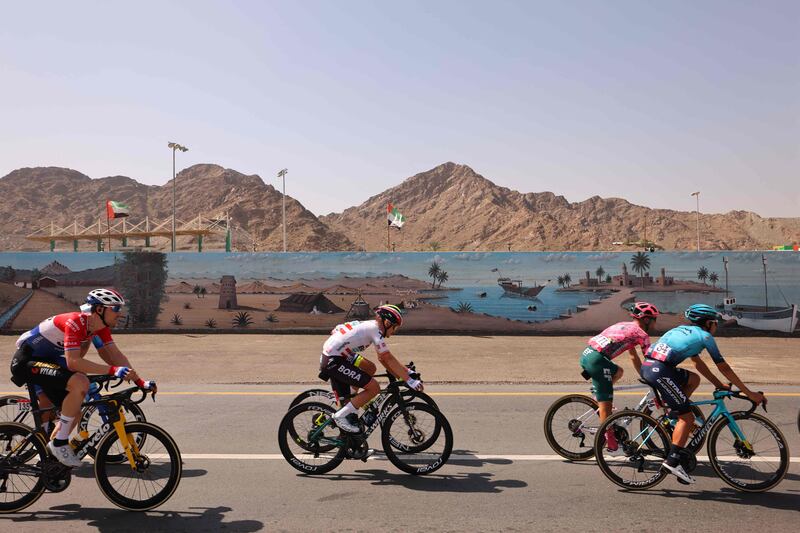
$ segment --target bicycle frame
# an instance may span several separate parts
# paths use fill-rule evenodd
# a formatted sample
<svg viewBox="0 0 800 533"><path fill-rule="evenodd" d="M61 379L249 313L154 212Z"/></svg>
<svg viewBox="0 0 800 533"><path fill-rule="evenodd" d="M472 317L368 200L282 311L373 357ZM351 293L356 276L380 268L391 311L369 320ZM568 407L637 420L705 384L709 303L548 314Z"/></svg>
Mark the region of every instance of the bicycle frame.
<svg viewBox="0 0 800 533"><path fill-rule="evenodd" d="M590 410L575 418L581 422L580 430L591 435L595 435L598 428L594 426L589 426L583 425L584 421L594 416L599 414L599 409ZM655 406L655 399L652 390L649 390L642 398L633 410L638 411L643 411L646 407L650 406L651 408ZM624 390L620 388L615 390Z"/></svg>
<svg viewBox="0 0 800 533"><path fill-rule="evenodd" d="M746 438L730 412L727 408L724 403L725 398L731 397L730 391L714 391L713 395L714 399L691 402L690 406L711 405L715 406L713 411L705 420L699 429L694 434L687 444L687 448L694 449L699 445L706 434L714 424L718 418L723 416L727 418L729 423L729 428L736 438L743 443L748 450L752 452L752 446Z"/></svg>

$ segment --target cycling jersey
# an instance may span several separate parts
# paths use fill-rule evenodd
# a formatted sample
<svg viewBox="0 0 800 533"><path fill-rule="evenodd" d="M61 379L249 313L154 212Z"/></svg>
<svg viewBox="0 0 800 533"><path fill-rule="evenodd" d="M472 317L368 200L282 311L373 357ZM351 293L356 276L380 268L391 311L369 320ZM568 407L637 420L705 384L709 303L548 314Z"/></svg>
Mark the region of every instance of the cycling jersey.
<svg viewBox="0 0 800 533"><path fill-rule="evenodd" d="M630 322L621 322L610 326L601 333L591 338L588 342L589 346L609 359L613 359L622 353L641 345L644 354L650 346L650 339L648 334L634 321Z"/></svg>
<svg viewBox="0 0 800 533"><path fill-rule="evenodd" d="M323 355L334 357L344 356L349 359L373 344L377 353L381 354L390 352L377 322L373 320L365 322L353 321L338 325L331 331L331 335L323 345Z"/></svg>
<svg viewBox="0 0 800 533"><path fill-rule="evenodd" d="M718 364L724 362L723 358L712 335L701 327L693 325L681 325L665 333L647 352L646 357L653 360L659 361L671 366L677 366L686 359L700 354L703 350L707 350L714 362Z"/></svg>
<svg viewBox="0 0 800 533"><path fill-rule="evenodd" d="M30 359L47 361L57 364L63 368L67 368L65 350L80 349L82 344L91 340L98 347L110 345L114 342L109 328L105 327L93 333L88 330L88 324L89 314L78 312L72 312L54 316L42 321L39 325L20 336L16 342L17 349L27 346L31 349ZM97 340L92 339L97 336Z"/></svg>

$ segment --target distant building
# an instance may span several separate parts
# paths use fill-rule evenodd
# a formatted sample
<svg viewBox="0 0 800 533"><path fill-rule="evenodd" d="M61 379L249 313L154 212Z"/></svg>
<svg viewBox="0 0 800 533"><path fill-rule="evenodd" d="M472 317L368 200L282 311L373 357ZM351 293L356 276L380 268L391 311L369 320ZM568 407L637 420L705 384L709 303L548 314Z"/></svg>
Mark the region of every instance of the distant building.
<svg viewBox="0 0 800 533"><path fill-rule="evenodd" d="M220 283L219 309L234 309L238 308L235 277L230 275L226 275L221 278Z"/></svg>
<svg viewBox="0 0 800 533"><path fill-rule="evenodd" d="M648 285L665 286L670 286L674 284L674 278L665 274L665 268L661 267L660 276L654 279L650 273L645 273L640 276L632 276L628 274L627 267L624 263L622 266L622 275L617 275L612 277L612 285L616 286L631 287L647 287Z"/></svg>
<svg viewBox="0 0 800 533"><path fill-rule="evenodd" d="M579 287L598 287L601 281L596 278L591 278L589 271L586 270L584 278L579 279Z"/></svg>

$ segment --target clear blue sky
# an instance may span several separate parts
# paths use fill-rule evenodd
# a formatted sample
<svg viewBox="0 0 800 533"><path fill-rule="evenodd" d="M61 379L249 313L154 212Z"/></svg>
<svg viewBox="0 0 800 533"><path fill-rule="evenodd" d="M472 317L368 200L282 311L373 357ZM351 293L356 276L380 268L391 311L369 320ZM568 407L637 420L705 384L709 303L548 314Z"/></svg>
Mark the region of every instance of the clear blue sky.
<svg viewBox="0 0 800 533"><path fill-rule="evenodd" d="M4 4L0 52L0 175L22 166L65 165L95 177L122 174L150 184L164 184L171 176L171 155L165 144L172 139L191 148L179 157L179 168L202 162L218 163L278 185L276 171L288 166L287 192L318 215L341 210L399 183L404 178L448 160L467 164L494 182L523 192L552 191L576 202L594 195L621 196L648 206L694 210L692 191L700 189L702 212L750 209L766 216L800 216L800 1L491 1L305 1L13 2Z"/></svg>

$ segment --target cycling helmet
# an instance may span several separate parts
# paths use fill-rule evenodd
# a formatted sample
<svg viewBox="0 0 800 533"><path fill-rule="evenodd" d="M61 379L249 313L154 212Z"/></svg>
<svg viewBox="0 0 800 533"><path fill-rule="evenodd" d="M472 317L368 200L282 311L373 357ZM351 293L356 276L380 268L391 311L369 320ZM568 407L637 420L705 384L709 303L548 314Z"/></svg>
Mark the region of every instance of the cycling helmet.
<svg viewBox="0 0 800 533"><path fill-rule="evenodd" d="M387 304L378 307L375 312L378 317L388 321L390 323L397 326L401 326L403 321L401 310L397 306L393 305Z"/></svg>
<svg viewBox="0 0 800 533"><path fill-rule="evenodd" d="M631 317L638 318L642 318L649 317L654 318L658 317L660 313L656 306L652 304L645 302L637 302L630 308L630 313Z"/></svg>
<svg viewBox="0 0 800 533"><path fill-rule="evenodd" d="M684 316L691 322L695 324L703 324L709 320L719 320L720 316L714 308L705 304L695 304L686 309Z"/></svg>
<svg viewBox="0 0 800 533"><path fill-rule="evenodd" d="M90 291L86 299L87 304L94 306L97 305L107 307L123 306L125 303L124 299L120 293L112 289L101 288Z"/></svg>

